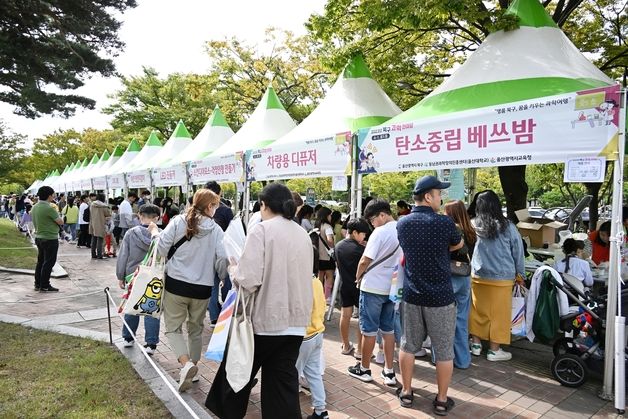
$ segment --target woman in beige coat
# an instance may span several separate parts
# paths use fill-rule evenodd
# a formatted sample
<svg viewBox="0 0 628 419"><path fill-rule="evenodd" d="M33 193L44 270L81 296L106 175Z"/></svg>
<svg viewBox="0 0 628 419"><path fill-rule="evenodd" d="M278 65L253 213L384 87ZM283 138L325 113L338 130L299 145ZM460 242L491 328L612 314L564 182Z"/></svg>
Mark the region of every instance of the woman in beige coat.
<svg viewBox="0 0 628 419"><path fill-rule="evenodd" d="M246 292L254 294L252 318L255 349L251 379L253 379L261 367L261 401L262 417L301 418L298 388L298 374L295 366L303 338L310 319L312 304L312 278L313 258L311 240L303 228L293 220L296 208L290 190L282 184L272 183L264 188L259 196L262 221L250 229L239 264L230 266L230 271L234 284ZM231 393L228 401L229 417L241 417L245 415L251 389L249 384L237 394Z"/></svg>
<svg viewBox="0 0 628 419"><path fill-rule="evenodd" d="M91 242L91 253L92 259L103 259L104 238L106 235L106 222L111 218L111 211L107 204L104 203L105 199L105 194L97 194L96 199L90 206L89 233L92 237Z"/></svg>

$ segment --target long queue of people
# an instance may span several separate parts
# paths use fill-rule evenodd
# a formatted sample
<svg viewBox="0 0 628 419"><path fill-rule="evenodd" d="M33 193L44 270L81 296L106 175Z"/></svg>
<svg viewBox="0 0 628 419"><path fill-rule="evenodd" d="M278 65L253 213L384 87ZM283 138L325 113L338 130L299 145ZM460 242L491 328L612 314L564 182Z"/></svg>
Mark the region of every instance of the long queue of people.
<svg viewBox="0 0 628 419"><path fill-rule="evenodd" d="M441 191L450 186L431 175L418 179L412 192L415 206L398 203L396 220L387 200L373 199L365 205L363 216L339 222L331 209L304 206L300 196L279 183L268 184L260 193L256 212L248 224L246 242L239 262L227 259L223 243L224 230L233 222L240 222L220 196L220 186L212 181L196 192L186 208L163 224L163 208L148 202L147 196L134 214L137 195L131 194L116 206L120 239L116 275L123 289L126 276L133 272L157 237L157 253L167 259L165 286L162 303L165 334L180 364L179 391L187 391L198 378L198 365L202 350L202 334L206 310L213 324L220 311L218 293L233 285L253 297L251 320L255 339L250 382L238 393L218 388L226 382L224 364L219 367L206 402L213 409L218 396L223 417L244 417L256 374L261 370L262 416L300 417L299 384L308 386L312 395L312 418L328 418L321 371L325 302L331 304L333 281L340 281L342 354L355 356L357 363L348 367L347 374L366 383L374 380L370 366L377 343L381 351L376 358L385 365L380 377L386 385L394 387L401 406L411 408L415 397L411 386L415 357L427 354L423 346L429 346L436 373L438 391L433 401L433 414L444 416L456 405L447 394L454 368L469 369L472 355L480 356L485 349L488 361L508 361L512 355L501 347L510 343L512 285L524 277L524 244L515 226L503 216L499 199L492 190L479 193L468 211L461 201L447 202L441 215ZM49 268L48 241L59 244L58 228L64 224L50 187L43 187L38 191L39 201L32 210L42 265L38 263L35 287L51 290L43 265ZM79 225L89 207L87 234L103 234L90 220L116 220L116 209L104 204L104 196L80 197ZM146 351L153 353L159 341L160 319L145 317ZM350 318L357 307L358 316L357 349L349 339ZM403 279L402 301L398 305L391 296L394 278ZM89 243L97 259L102 242L99 235ZM124 317L134 333L140 323L137 316ZM399 385L393 364L396 345L401 381ZM133 335L124 327L125 347L133 347ZM85 198L93 202L80 214Z"/></svg>

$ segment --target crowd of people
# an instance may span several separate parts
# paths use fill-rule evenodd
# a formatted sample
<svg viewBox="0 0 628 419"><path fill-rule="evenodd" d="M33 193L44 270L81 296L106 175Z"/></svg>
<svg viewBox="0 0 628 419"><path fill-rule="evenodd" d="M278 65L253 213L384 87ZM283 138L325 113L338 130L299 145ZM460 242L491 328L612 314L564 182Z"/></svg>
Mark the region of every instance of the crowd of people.
<svg viewBox="0 0 628 419"><path fill-rule="evenodd" d="M202 333L206 312L214 325L220 312L220 295L233 286L252 297L251 316L255 347L251 380L241 391L220 393L228 417L243 417L257 373L261 369L262 416L284 412L286 417L300 417L299 385L309 387L312 397L312 418L328 418L321 368L325 307L336 302L331 300L334 282L339 280L341 353L356 358L346 373L366 383L374 380L370 365L373 360L383 365L381 380L395 389L401 407L413 406L412 380L415 358L429 354L436 369L437 392L432 403L434 414L444 416L456 405L447 393L454 369L469 369L472 357L485 353L488 361L508 361L513 356L502 347L510 344L512 285L523 282L525 245L515 225L503 215L498 195L489 190L478 193L468 209L461 200L442 203L442 191L451 185L430 175L417 180L412 193L414 205L399 201L394 212L389 202L380 198L365 200L362 216L342 218L341 214L323 206L305 206L299 194L276 182L265 186L247 226L247 239L239 261L228 260L223 243L224 232L231 222L241 222L221 195L220 185L213 181L200 188L183 208L174 204L170 198L151 200L150 192L128 194L125 199L106 200L103 194L56 197L52 188L41 186L29 212L35 228L35 239L39 253L35 279L35 290L58 291L49 282L60 240L90 248L94 260L118 256L116 274L121 288L126 288L125 278L136 269L157 237L157 253L168 261L162 304L165 334L180 364L179 391L187 391L198 378L198 364L202 351ZM587 286L591 280L579 258L585 245L570 238L564 242L565 259L556 262L557 270L575 275ZM152 355L159 342L160 320L145 316L145 349ZM594 258L608 260L608 233L605 224L591 238ZM132 347L140 317L127 315L123 335L125 347ZM395 278L404 283L401 303L390 297ZM354 344L350 339L351 316L359 318ZM225 369L222 364L213 382L224 381ZM397 348L400 382L393 368Z"/></svg>

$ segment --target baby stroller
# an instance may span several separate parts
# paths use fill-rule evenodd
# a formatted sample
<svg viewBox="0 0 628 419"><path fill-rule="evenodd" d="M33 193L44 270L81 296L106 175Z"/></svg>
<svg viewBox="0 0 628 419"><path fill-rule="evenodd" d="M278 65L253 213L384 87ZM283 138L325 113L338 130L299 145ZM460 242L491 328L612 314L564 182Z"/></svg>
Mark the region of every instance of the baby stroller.
<svg viewBox="0 0 628 419"><path fill-rule="evenodd" d="M606 295L595 297L585 291L580 280L570 274L561 274L564 283L560 284L550 273L544 275L549 275L552 285L565 293L572 308L571 313L560 317L559 326L564 335L556 340L553 345L554 358L550 366L552 375L560 384L569 387L579 387L585 383L590 373L602 374L604 367L604 348L606 320ZM622 301L626 301L628 292L622 292Z"/></svg>

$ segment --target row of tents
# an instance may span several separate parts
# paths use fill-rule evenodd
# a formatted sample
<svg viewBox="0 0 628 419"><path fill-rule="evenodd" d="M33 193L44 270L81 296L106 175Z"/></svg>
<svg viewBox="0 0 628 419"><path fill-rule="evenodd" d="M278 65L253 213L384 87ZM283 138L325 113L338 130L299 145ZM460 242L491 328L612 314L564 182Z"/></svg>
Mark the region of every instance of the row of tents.
<svg viewBox="0 0 628 419"><path fill-rule="evenodd" d="M543 163L567 163L577 160L572 173L585 178L593 173L589 168L605 160L615 160L613 180L613 214L621 213L625 123L625 93L620 94L620 86L587 60L556 25L538 0L514 0L506 13L519 17L519 29L493 32L468 59L432 93L403 114L373 79L362 57L353 57L319 106L298 127L285 110L273 89L269 87L257 108L235 135L217 107L203 130L193 140L181 121L164 146L153 132L142 149L135 140L124 150L117 148L110 154L96 155L54 172L28 189L33 192L41 185L49 185L60 191L97 190L195 184L211 179L219 182L256 180L447 168L465 168ZM616 364L616 406L624 407L624 387L623 336L615 331L619 249L613 245L611 252L607 312L606 347L615 349L621 361ZM603 394L610 397L613 386L613 350L607 349ZM360 176L352 176L352 202L360 203ZM617 237L621 230L620 217L614 217L610 236Z"/></svg>

